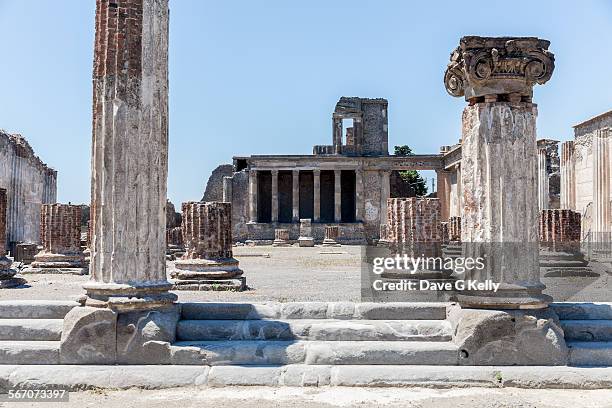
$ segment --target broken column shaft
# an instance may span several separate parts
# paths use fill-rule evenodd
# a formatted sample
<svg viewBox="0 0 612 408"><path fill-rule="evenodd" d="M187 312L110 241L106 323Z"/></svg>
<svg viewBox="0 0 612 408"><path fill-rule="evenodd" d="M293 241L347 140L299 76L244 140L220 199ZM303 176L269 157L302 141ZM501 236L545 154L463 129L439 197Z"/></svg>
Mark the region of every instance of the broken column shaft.
<svg viewBox="0 0 612 408"><path fill-rule="evenodd" d="M233 256L231 226L231 204L220 202L187 202L182 205L183 214L182 223L183 237L186 251L181 260L176 261L174 270L171 274L176 289L197 290L246 290L246 282L238 261Z"/></svg>
<svg viewBox="0 0 612 408"><path fill-rule="evenodd" d="M15 276L17 272L16 270L11 268L12 262L6 255L6 241L7 233L6 229L7 223L7 193L5 189L0 189L0 289L5 288L9 288L19 286L27 282L23 278Z"/></svg>

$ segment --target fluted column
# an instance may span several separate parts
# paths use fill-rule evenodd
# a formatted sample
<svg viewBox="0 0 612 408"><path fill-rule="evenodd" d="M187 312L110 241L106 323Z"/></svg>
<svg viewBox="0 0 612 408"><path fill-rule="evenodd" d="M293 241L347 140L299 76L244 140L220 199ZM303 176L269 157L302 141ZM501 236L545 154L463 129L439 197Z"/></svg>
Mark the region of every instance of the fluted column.
<svg viewBox="0 0 612 408"><path fill-rule="evenodd" d="M335 181L334 186L334 220L336 223L340 223L342 219L341 210L341 170L334 170Z"/></svg>
<svg viewBox="0 0 612 408"><path fill-rule="evenodd" d="M593 171L593 211L592 232L601 236L595 236L596 241L608 240L605 234L611 232L610 201L610 160L609 131L605 130L597 130L593 136L592 143Z"/></svg>
<svg viewBox="0 0 612 408"><path fill-rule="evenodd" d="M11 268L12 262L6 255L6 241L7 233L6 229L7 225L7 205L8 207L7 192L5 189L0 189L0 289L5 288L15 287L25 283L26 282L23 278L15 277L17 271Z"/></svg>
<svg viewBox="0 0 612 408"><path fill-rule="evenodd" d="M487 288L458 291L457 299L463 307L503 309L537 309L546 307L553 300L542 292L545 287L540 280L538 240L538 156L536 140L537 106L532 103L533 85L548 82L554 69L554 56L548 49L549 41L530 37L500 38L467 36L462 38L459 45L453 52L445 74L446 90L454 97L464 96L469 103L462 113L462 185L464 196L464 205L462 215L462 239L465 257L485 259L484 267L467 270L464 276L466 280L499 284L497 290Z"/></svg>
<svg viewBox="0 0 612 408"><path fill-rule="evenodd" d="M249 173L249 218L251 223L257 223L258 219L257 201L258 183L258 174L256 170L251 170Z"/></svg>
<svg viewBox="0 0 612 408"><path fill-rule="evenodd" d="M314 208L313 212L314 212L313 218L315 223L320 221L320 170L316 168L313 172L314 177L313 181L314 197Z"/></svg>
<svg viewBox="0 0 612 408"><path fill-rule="evenodd" d="M156 307L174 302L176 295L167 292L171 287L166 277L165 209L167 196L168 130L168 0L147 0L140 2L128 0L97 1L93 83L94 87L93 109L92 188L91 210L94 236L91 254L91 281L85 285L88 305L127 309Z"/></svg>
<svg viewBox="0 0 612 408"><path fill-rule="evenodd" d="M546 149L538 149L538 205L540 210L548 209L549 205L549 181L547 171L547 156Z"/></svg>
<svg viewBox="0 0 612 408"><path fill-rule="evenodd" d="M271 170L271 201L272 199L271 206L271 222L278 222L279 207L278 184L278 170Z"/></svg>
<svg viewBox="0 0 612 408"><path fill-rule="evenodd" d="M568 141L561 144L560 172L560 182L561 186L560 197L560 203L561 209L570 209L575 210L576 189L575 182L574 150L574 141Z"/></svg>
<svg viewBox="0 0 612 408"><path fill-rule="evenodd" d="M299 223L299 170L293 170L292 173L292 223Z"/></svg>

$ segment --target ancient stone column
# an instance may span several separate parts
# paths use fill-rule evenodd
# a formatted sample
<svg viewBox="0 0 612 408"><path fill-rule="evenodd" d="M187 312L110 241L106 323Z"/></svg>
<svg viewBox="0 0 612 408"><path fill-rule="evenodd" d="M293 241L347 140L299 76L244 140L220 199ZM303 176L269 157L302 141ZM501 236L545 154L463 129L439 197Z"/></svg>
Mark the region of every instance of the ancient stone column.
<svg viewBox="0 0 612 408"><path fill-rule="evenodd" d="M381 211L380 209L381 219L381 223L386 222L382 218L384 218L387 213L387 209L388 201L390 197L390 171L382 171L381 174Z"/></svg>
<svg viewBox="0 0 612 408"><path fill-rule="evenodd" d="M365 211L364 202L364 196L363 173L363 169L355 169L355 192L356 190L355 199L356 203L355 204L355 221L359 222L363 221L365 216L364 211Z"/></svg>
<svg viewBox="0 0 612 408"><path fill-rule="evenodd" d="M549 205L549 182L547 170L547 154L546 149L538 149L538 157L537 155L538 163L538 205L540 210L548 209Z"/></svg>
<svg viewBox="0 0 612 408"><path fill-rule="evenodd" d="M258 188L257 171L255 170L250 170L249 175L249 205L250 223L257 223L258 219L257 212L257 192Z"/></svg>
<svg viewBox="0 0 612 408"><path fill-rule="evenodd" d="M610 200L610 156L609 131L605 130L596 130L593 136L592 141L593 173L593 204L592 231L594 235L593 240L596 242L609 242L608 236L611 231Z"/></svg>
<svg viewBox="0 0 612 408"><path fill-rule="evenodd" d="M238 261L233 257L231 225L231 204L219 202L187 202L182 204L182 230L186 251L182 258L175 263L175 269L171 273L175 289L196 290L235 290L240 291L246 289L246 281Z"/></svg>
<svg viewBox="0 0 612 408"><path fill-rule="evenodd" d="M334 170L335 181L334 188L334 220L336 223L340 223L342 219L341 210L341 170Z"/></svg>
<svg viewBox="0 0 612 408"><path fill-rule="evenodd" d="M574 154L574 141L568 141L561 144L560 172L561 183L560 202L561 209L568 209L575 210L576 196Z"/></svg>
<svg viewBox="0 0 612 408"><path fill-rule="evenodd" d="M339 235L339 227L336 225L332 226L326 226L325 228L324 235L324 239L322 243L322 246L328 246L326 247L334 246L332 247L339 246L341 245L337 242Z"/></svg>
<svg viewBox="0 0 612 408"><path fill-rule="evenodd" d="M278 222L279 205L278 184L278 170L271 170L271 222Z"/></svg>
<svg viewBox="0 0 612 408"><path fill-rule="evenodd" d="M458 48L453 52L445 76L446 89L453 96L463 96L470 103L463 111L462 154L462 183L464 195L464 204L462 216L462 239L465 257L486 257L485 268L474 268L465 272L465 279L485 283L490 282L500 284L499 290L465 290L458 292L457 297L462 306L480 308L533 309L546 307L553 299L541 293L545 286L540 281L538 261L538 208L536 130L537 107L531 102L533 84L548 82L554 68L554 55L548 51L549 41L533 38L513 38L463 37Z"/></svg>
<svg viewBox="0 0 612 408"><path fill-rule="evenodd" d="M94 87L93 106L92 195L91 217L94 236L90 268L91 281L84 285L87 295L86 304L94 306L108 306L114 309L152 308L171 304L177 297L167 291L172 287L166 277L165 240L168 137L168 0L120 0L108 1L97 1L93 83Z"/></svg>
<svg viewBox="0 0 612 408"><path fill-rule="evenodd" d="M13 262L6 256L7 218L7 193L5 189L0 189L0 289L16 287L26 283L25 279L17 276L16 277L17 271L11 268Z"/></svg>
<svg viewBox="0 0 612 408"><path fill-rule="evenodd" d="M232 202L233 189L232 186L233 181L233 177L229 176L224 176L223 179L223 202Z"/></svg>
<svg viewBox="0 0 612 408"><path fill-rule="evenodd" d="M40 224L42 249L35 257L34 261L23 273L62 273L83 274L87 273L84 254L80 245L82 206L66 204L44 204L41 208Z"/></svg>
<svg viewBox="0 0 612 408"><path fill-rule="evenodd" d="M314 240L312 232L312 223L310 219L300 219L300 235L298 239L298 245L301 247L314 247Z"/></svg>
<svg viewBox="0 0 612 408"><path fill-rule="evenodd" d="M313 184L314 194L314 209L313 222L320 222L320 207L321 209L320 200L320 170L318 169L313 170L314 176L314 180Z"/></svg>
<svg viewBox="0 0 612 408"><path fill-rule="evenodd" d="M277 247L281 247L290 246L289 237L289 230L287 229L275 229L275 238L272 245L273 246Z"/></svg>
<svg viewBox="0 0 612 408"><path fill-rule="evenodd" d="M299 222L299 170L293 170L292 173L292 222L296 223Z"/></svg>
<svg viewBox="0 0 612 408"><path fill-rule="evenodd" d="M449 219L450 213L450 172L445 170L436 170L437 193L437 197L440 201L441 215L441 219L444 221Z"/></svg>

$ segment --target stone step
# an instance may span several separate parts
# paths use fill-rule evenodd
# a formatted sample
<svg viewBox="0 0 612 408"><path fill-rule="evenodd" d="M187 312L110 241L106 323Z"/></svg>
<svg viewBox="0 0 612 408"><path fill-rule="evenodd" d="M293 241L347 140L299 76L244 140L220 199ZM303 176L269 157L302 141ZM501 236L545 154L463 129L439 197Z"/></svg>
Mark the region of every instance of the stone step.
<svg viewBox="0 0 612 408"><path fill-rule="evenodd" d="M40 301L32 300L10 300L6 301L0 301L0 319L62 319L73 307L78 306L78 303L71 301L60 301L44 300Z"/></svg>
<svg viewBox="0 0 612 408"><path fill-rule="evenodd" d="M203 364L214 365L275 365L298 364L321 365L458 365L458 347L450 342L416 342L380 341L181 341L175 343L171 348L173 364L196 365Z"/></svg>
<svg viewBox="0 0 612 408"><path fill-rule="evenodd" d="M576 366L612 366L612 341L604 342L595 342L591 341L587 342L577 341L571 341L566 343L569 349L569 356L570 364Z"/></svg>
<svg viewBox="0 0 612 408"><path fill-rule="evenodd" d="M60 364L59 352L60 353L60 341L0 341L0 365L14 364L23 365L35 365Z"/></svg>
<svg viewBox="0 0 612 408"><path fill-rule="evenodd" d="M203 302L199 303L182 303L182 318L186 320L248 320L271 319L309 319L374 320L446 320L446 310L450 303L406 303L400 302L378 303L329 302L298 302L280 303L276 302L262 303L212 303Z"/></svg>
<svg viewBox="0 0 612 408"><path fill-rule="evenodd" d="M585 303L578 302L574 303L566 302L560 302L551 304L552 309L556 312L561 320L612 320L612 303L597 303L583 302Z"/></svg>
<svg viewBox="0 0 612 408"><path fill-rule="evenodd" d="M0 319L0 340L29 341L60 341L63 323L63 319Z"/></svg>
<svg viewBox="0 0 612 408"><path fill-rule="evenodd" d="M612 320L562 320L561 325L564 331L566 340L587 341L612 341Z"/></svg>
<svg viewBox="0 0 612 408"><path fill-rule="evenodd" d="M225 340L308 340L331 341L450 341L452 337L452 329L450 323L444 320L347 320L298 319L294 320L185 320L179 321L177 329L177 339L182 340L192 341Z"/></svg>

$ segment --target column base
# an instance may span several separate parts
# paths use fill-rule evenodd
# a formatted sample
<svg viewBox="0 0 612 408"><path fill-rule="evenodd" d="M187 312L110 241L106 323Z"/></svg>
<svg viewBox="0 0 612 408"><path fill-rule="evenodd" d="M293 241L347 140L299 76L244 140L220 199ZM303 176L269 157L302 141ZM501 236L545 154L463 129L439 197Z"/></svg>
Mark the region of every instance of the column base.
<svg viewBox="0 0 612 408"><path fill-rule="evenodd" d="M22 273L27 274L66 274L83 275L88 274L88 270L84 253L58 254L43 252L35 255L34 260L29 266L23 269Z"/></svg>
<svg viewBox="0 0 612 408"><path fill-rule="evenodd" d="M552 297L541 293L545 289L545 285L541 284L529 286L502 283L496 293L491 290L483 290L463 291L457 292L456 299L461 306L465 308L486 309L499 309L503 310L512 309L526 310L531 309L543 309L548 307L553 301Z"/></svg>
<svg viewBox="0 0 612 408"><path fill-rule="evenodd" d="M314 241L315 240L311 237L299 237L298 239L298 243L299 247L313 247L315 246Z"/></svg>
<svg viewBox="0 0 612 408"><path fill-rule="evenodd" d="M289 247L293 245L289 242L290 241L279 239L275 239L272 244L273 247Z"/></svg>
<svg viewBox="0 0 612 408"><path fill-rule="evenodd" d="M239 267L239 261L234 258L228 258L226 259L194 259L180 260L175 263L175 269L171 273L173 289L178 290L226 291L241 291L246 290L246 278L242 276L243 272Z"/></svg>
<svg viewBox="0 0 612 408"><path fill-rule="evenodd" d="M0 289L17 287L25 284L28 282L23 278L17 275L17 270L11 269L12 261L8 258L5 255L0 258Z"/></svg>
<svg viewBox="0 0 612 408"><path fill-rule="evenodd" d="M333 239L329 238L325 238L322 243L321 246L328 247L339 247L342 245Z"/></svg>
<svg viewBox="0 0 612 408"><path fill-rule="evenodd" d="M119 311L140 310L153 309L166 307L172 305L179 297L175 294L167 292L172 289L172 283L165 281L162 282L147 282L136 285L128 284L91 282L87 283L83 286L86 291L86 295L79 300L83 305L95 307L107 308Z"/></svg>

